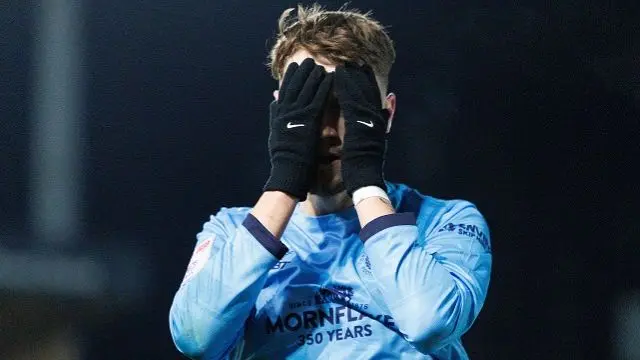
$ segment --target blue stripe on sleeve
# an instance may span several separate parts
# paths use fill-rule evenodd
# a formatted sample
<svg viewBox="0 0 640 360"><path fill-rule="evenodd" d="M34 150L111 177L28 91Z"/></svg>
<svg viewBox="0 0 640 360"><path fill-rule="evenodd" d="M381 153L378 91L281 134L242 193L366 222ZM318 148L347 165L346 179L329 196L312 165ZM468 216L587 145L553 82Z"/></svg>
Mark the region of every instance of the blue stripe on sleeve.
<svg viewBox="0 0 640 360"><path fill-rule="evenodd" d="M361 229L360 233L360 237L363 242L366 242L369 238L383 230L394 226L403 225L416 225L416 221L415 217L413 213L397 213L382 216L375 219L368 223L365 227Z"/></svg>
<svg viewBox="0 0 640 360"><path fill-rule="evenodd" d="M277 259L281 259L288 251L288 248L271 234L252 214L248 214L243 223L243 225L256 240Z"/></svg>

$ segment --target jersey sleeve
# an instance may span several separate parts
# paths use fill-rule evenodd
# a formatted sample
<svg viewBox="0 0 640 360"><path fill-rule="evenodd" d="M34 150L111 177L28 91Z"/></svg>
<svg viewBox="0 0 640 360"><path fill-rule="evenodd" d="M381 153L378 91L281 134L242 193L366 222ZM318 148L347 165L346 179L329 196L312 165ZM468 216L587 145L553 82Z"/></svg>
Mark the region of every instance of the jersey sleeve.
<svg viewBox="0 0 640 360"><path fill-rule="evenodd" d="M469 329L479 313L485 300L489 283L492 259L489 240L489 232L486 222L476 207L465 201L454 210L452 214L446 214L436 226L425 233L419 232L414 215L409 213L392 214L375 219L363 228L361 234L365 251L370 260L372 270L384 302L388 306L398 329L413 346L423 353L431 352L453 340L459 338Z"/></svg>
<svg viewBox="0 0 640 360"><path fill-rule="evenodd" d="M233 348L242 335L244 325L266 280L267 273L286 252L286 247L272 236L256 218L249 214L241 224L234 224L227 211L223 209L204 224L203 229L197 236L197 241L183 281L174 298L169 313L169 322L172 338L178 350L189 358L219 359L225 357Z"/></svg>

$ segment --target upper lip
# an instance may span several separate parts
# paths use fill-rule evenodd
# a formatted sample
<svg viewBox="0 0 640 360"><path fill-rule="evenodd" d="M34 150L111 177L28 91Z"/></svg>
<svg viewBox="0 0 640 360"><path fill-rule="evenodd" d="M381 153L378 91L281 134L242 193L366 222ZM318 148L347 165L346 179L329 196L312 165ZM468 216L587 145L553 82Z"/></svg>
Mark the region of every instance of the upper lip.
<svg viewBox="0 0 640 360"><path fill-rule="evenodd" d="M337 158L341 157L341 151L339 150L323 150L325 151L320 151L318 155L319 157L328 158Z"/></svg>
<svg viewBox="0 0 640 360"><path fill-rule="evenodd" d="M321 137L317 149L320 154L325 154L340 155L341 151L341 142L339 138L331 136Z"/></svg>

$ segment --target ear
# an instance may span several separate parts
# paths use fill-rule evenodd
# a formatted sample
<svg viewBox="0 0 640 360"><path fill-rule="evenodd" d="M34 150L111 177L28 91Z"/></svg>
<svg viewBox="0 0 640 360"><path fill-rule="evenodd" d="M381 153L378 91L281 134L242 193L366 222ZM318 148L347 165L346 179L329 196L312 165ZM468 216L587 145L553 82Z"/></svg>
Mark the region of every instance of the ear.
<svg viewBox="0 0 640 360"><path fill-rule="evenodd" d="M274 90L273 92L273 96L275 101L278 101L279 91L280 90Z"/></svg>
<svg viewBox="0 0 640 360"><path fill-rule="evenodd" d="M387 134L390 133L396 109L396 95L393 93L389 93L386 97L384 107L388 110L389 116L387 123L387 127L386 132Z"/></svg>

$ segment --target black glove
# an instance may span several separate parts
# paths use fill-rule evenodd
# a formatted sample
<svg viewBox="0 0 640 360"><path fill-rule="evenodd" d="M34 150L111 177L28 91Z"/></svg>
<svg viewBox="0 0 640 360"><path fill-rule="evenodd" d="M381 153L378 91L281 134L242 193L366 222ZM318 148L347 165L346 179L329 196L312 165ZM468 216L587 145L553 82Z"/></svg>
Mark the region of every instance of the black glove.
<svg viewBox="0 0 640 360"><path fill-rule="evenodd" d="M320 119L328 93L333 84L333 74L328 74L322 66L316 65L312 58L308 58L299 65L295 63L290 64L285 73L279 92L278 100L273 102L270 107L270 122L269 151L271 163L271 172L263 191L281 191L289 194L301 200L305 199L310 186L311 180L316 170L316 158L317 146L320 136Z"/></svg>
<svg viewBox="0 0 640 360"><path fill-rule="evenodd" d="M343 112L345 120L345 133L342 151L342 178L349 195L352 196L354 191L365 186L377 186L386 190L383 178L383 166L386 147L386 132L388 117L386 110L382 109L381 96L373 71L369 65L360 66L356 64L348 63L343 66L337 66L335 76L335 88L339 104Z"/></svg>

